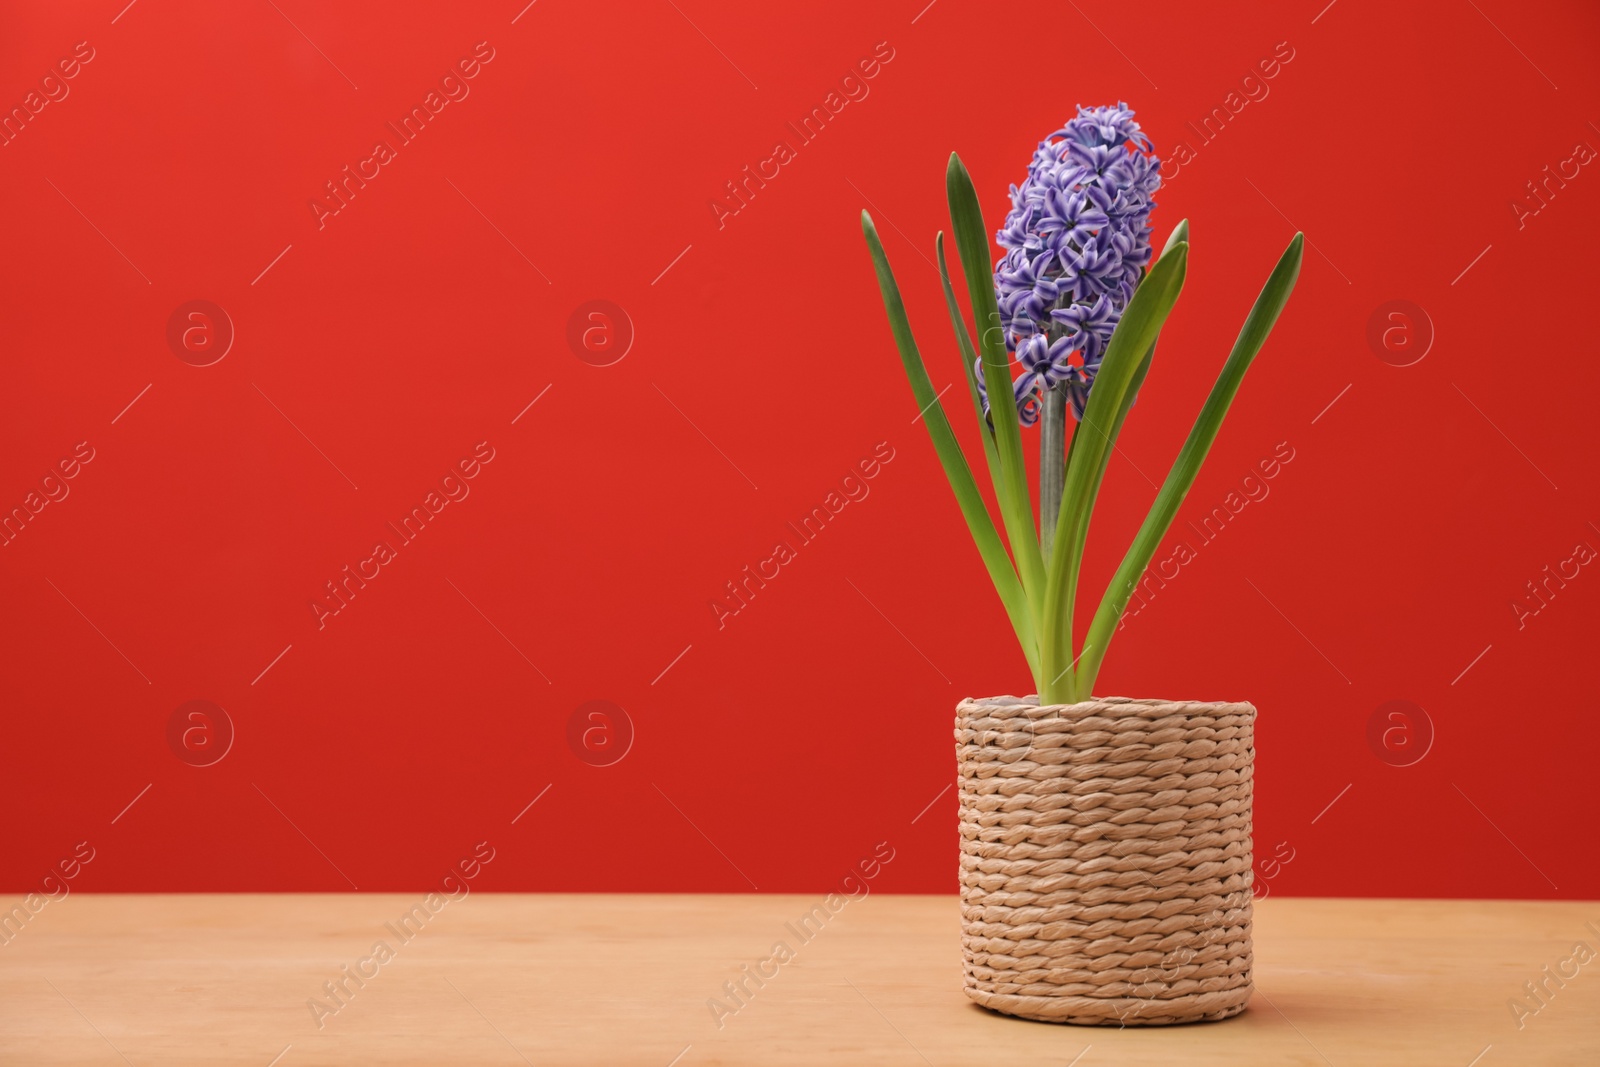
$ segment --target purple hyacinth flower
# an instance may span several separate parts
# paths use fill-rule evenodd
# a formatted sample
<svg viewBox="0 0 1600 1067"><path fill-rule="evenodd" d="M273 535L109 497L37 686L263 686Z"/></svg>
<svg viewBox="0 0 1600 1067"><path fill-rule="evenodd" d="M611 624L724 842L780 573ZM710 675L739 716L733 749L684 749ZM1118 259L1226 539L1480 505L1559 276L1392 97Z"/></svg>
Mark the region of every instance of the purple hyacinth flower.
<svg viewBox="0 0 1600 1067"><path fill-rule="evenodd" d="M1113 330L1151 258L1149 215L1161 180L1159 159L1125 103L1114 107L1080 108L1077 115L1039 144L1022 185L1011 187L1012 208L995 239L1006 251L994 271L998 305L1008 348L1023 369L1013 388L1024 426L1037 420L1045 390L1065 389L1075 418L1081 419L1093 381Z"/></svg>
<svg viewBox="0 0 1600 1067"><path fill-rule="evenodd" d="M1023 427L1031 427L1037 422L1042 411L1042 402L1037 386L1033 386L1027 389L1021 388L1022 383L1019 379L1014 390L1014 398L1018 409L1020 422Z"/></svg>
<svg viewBox="0 0 1600 1067"><path fill-rule="evenodd" d="M1117 320L1117 308L1106 294L1100 294L1093 304L1076 303L1050 311L1051 321L1064 333L1054 344L1079 356L1080 361L1073 374L1065 377L1068 398L1075 417L1081 420L1087 401L1089 388L1099 367Z"/></svg>
<svg viewBox="0 0 1600 1067"><path fill-rule="evenodd" d="M1021 425L1029 428L1036 423L1042 411L1042 405L1038 382L1025 375L1013 382L1013 400L1018 412ZM983 375L983 366L981 357L974 361L974 372L977 391L979 395L983 412L987 419L991 415L987 389Z"/></svg>

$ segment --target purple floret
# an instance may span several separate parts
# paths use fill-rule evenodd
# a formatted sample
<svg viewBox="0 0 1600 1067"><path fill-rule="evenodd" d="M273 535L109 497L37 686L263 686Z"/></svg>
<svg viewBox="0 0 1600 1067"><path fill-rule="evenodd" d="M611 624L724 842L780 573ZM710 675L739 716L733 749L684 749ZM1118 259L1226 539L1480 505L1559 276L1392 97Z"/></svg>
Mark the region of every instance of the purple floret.
<svg viewBox="0 0 1600 1067"><path fill-rule="evenodd" d="M1125 103L1113 107L1079 108L1078 115L1039 144L1022 185L1011 187L1012 207L995 239L1006 252L993 273L1008 350L1024 370L1014 390L1023 425L1036 422L1045 390L1065 388L1075 418L1081 419L1094 378L1112 333L1151 257L1149 216L1160 181L1160 160Z"/></svg>

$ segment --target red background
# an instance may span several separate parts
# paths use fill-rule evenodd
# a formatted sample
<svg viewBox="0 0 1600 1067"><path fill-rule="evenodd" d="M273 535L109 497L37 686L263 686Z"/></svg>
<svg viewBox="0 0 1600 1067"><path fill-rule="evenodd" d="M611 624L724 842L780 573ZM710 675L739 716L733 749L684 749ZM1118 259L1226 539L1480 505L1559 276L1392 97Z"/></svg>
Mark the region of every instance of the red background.
<svg viewBox="0 0 1600 1067"><path fill-rule="evenodd" d="M1283 441L1296 458L1115 640L1098 688L1128 695L1252 700L1258 707L1257 856L1293 849L1264 883L1291 895L1600 896L1592 782L1600 579L1585 569L1519 630L1511 600L1582 541L1599 548L1590 310L1600 178L1586 167L1520 227L1510 203L1581 143L1600 148L1596 10L1582 3L991 5L955 0L755 6L700 0L622 4L213 2L6 4L0 97L9 109L83 39L96 55L0 154L5 217L0 505L12 509L82 440L96 456L0 555L6 828L0 888L23 894L84 839L96 849L75 890L418 890L486 839L497 851L477 887L504 890L818 891L886 840L897 850L876 889L950 893L956 885L951 719L959 697L1028 690L1026 670L948 492L893 352L856 216L874 210L938 387L958 379L930 255L949 151L962 152L994 229L1037 141L1083 104L1128 100L1164 154L1184 140L1197 152L1158 197L1157 238L1184 216L1194 225L1190 277L1095 514L1086 587L1098 592L1147 507L1271 264L1297 227L1311 240L1297 292L1246 384L1177 525L1203 516ZM482 40L495 50L470 87L321 229L308 203ZM496 459L321 631L309 603L482 440ZM709 604L882 441L895 451L870 488L720 631ZM709 204L882 41L894 52L869 89L720 229ZM221 362L196 368L168 349L167 318L194 298L224 307L238 336ZM167 744L173 709L199 698L225 707L237 737L215 766L190 767ZM1403 368L1379 360L1366 335L1375 308L1399 298L1425 308L1435 336L1425 359ZM597 368L568 348L568 317L593 298L621 306L637 334L625 359ZM625 708L636 737L620 763L591 767L567 743L573 709L600 698ZM1397 698L1425 708L1436 738L1420 763L1391 767L1367 741L1374 709ZM1210 144L1190 130L1283 41L1294 56ZM975 445L959 384L951 417Z"/></svg>

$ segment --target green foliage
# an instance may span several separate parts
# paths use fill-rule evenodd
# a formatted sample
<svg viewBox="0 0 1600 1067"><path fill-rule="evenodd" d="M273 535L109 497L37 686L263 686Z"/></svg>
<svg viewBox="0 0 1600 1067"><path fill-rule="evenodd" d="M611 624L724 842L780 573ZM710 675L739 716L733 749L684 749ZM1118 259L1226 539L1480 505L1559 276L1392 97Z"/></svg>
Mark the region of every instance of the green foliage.
<svg viewBox="0 0 1600 1067"><path fill-rule="evenodd" d="M1243 379L1289 298L1300 268L1304 237L1296 234L1262 289L1212 390L1139 531L1102 597L1080 648L1073 643L1073 613L1089 521L1117 436L1153 361L1156 340L1181 291L1188 265L1188 223L1180 223L1126 307L1099 367L1084 415L1067 450L1065 476L1049 559L1040 548L1023 455L1020 422L1014 405L1003 399L985 419L972 366L980 358L988 396L1011 397L1011 372L992 280L991 246L971 178L958 156L952 155L946 177L953 232L966 280L977 344L955 295L946 264L942 233L936 243L940 278L1005 535L1003 542L922 361L894 276L870 216L863 211L862 224L893 336L918 408L971 535L1015 631L1042 703L1069 703L1088 699L1121 614L1193 483Z"/></svg>

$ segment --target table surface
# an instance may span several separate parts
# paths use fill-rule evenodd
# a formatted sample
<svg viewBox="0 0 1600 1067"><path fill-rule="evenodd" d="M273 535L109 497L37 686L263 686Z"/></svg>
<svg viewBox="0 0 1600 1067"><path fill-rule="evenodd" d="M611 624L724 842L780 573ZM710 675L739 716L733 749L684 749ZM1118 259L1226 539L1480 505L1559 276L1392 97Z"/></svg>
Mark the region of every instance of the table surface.
<svg viewBox="0 0 1600 1067"><path fill-rule="evenodd" d="M319 1064L587 1064L699 1067L712 1064L993 1065L1375 1065L1600 1064L1600 962L1574 963L1577 942L1600 949L1600 903L1267 899L1256 904L1256 991L1245 1014L1221 1023L1150 1029L1083 1028L1020 1021L978 1009L961 992L958 907L954 897L874 895L847 903L803 941L796 925L823 898L797 896L471 894L455 901L411 895L73 895L48 903L0 948L0 1064L186 1064L304 1067ZM724 989L744 964L773 975L736 1001ZM794 950L786 962L771 962L778 941ZM1526 982L1543 983L1542 1004L1528 997ZM324 984L342 980L346 991L331 999Z"/></svg>

